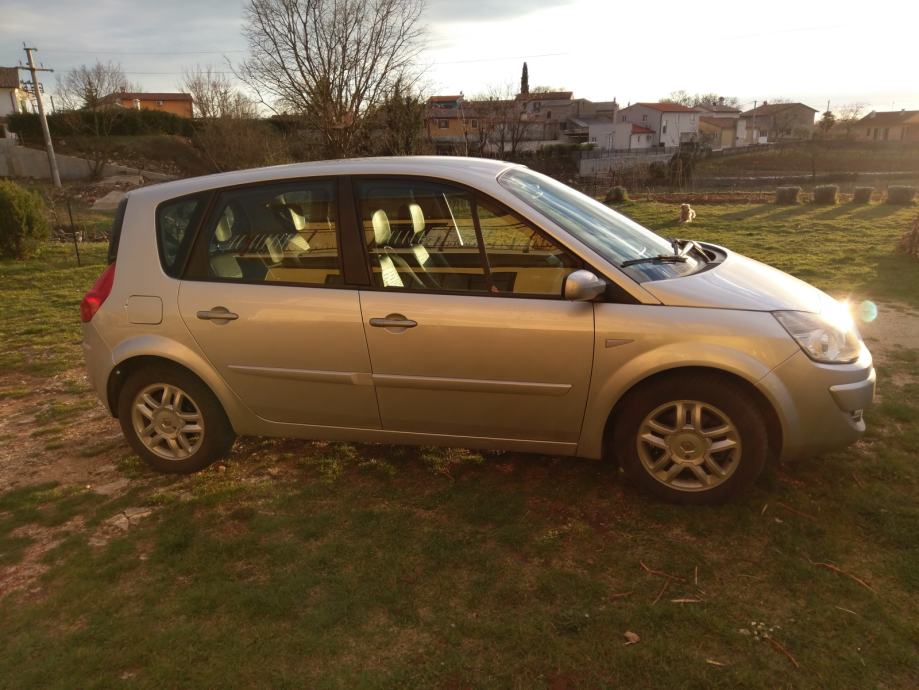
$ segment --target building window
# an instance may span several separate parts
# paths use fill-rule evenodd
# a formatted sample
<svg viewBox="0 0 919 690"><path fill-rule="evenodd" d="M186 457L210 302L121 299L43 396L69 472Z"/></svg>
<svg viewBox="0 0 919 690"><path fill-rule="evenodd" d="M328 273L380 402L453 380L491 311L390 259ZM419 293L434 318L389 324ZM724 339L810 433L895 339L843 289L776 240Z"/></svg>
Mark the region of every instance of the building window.
<svg viewBox="0 0 919 690"><path fill-rule="evenodd" d="M646 135L646 141L650 142L651 140L651 135Z"/></svg>
<svg viewBox="0 0 919 690"><path fill-rule="evenodd" d="M648 118L646 114L643 114L642 117L642 122L647 121Z"/></svg>
<svg viewBox="0 0 919 690"><path fill-rule="evenodd" d="M164 104L163 100L158 100L157 99L156 104L158 107L162 107Z"/></svg>
<svg viewBox="0 0 919 690"><path fill-rule="evenodd" d="M479 123L477 119L472 119L471 122L471 127L474 129L478 129L479 125Z"/></svg>
<svg viewBox="0 0 919 690"><path fill-rule="evenodd" d="M438 122L438 127L441 129L447 129L449 125L449 124L448 120L444 119L439 119Z"/></svg>
<svg viewBox="0 0 919 690"><path fill-rule="evenodd" d="M551 119L551 111L547 111L546 114L546 118L547 120Z"/></svg>
<svg viewBox="0 0 919 690"><path fill-rule="evenodd" d="M665 122L662 126L662 133L665 134L666 134L667 130L667 125Z"/></svg>
<svg viewBox="0 0 919 690"><path fill-rule="evenodd" d="M883 140L887 141L888 140L889 132L889 128L884 128L883 133Z"/></svg>

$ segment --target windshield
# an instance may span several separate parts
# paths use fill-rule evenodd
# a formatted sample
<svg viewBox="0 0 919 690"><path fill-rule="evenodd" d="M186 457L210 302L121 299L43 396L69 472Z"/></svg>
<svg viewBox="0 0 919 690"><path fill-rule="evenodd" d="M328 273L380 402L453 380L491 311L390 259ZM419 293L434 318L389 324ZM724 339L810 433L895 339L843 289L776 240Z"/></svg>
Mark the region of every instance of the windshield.
<svg viewBox="0 0 919 690"><path fill-rule="evenodd" d="M698 259L688 256L686 261L670 263L651 261L623 267L625 262L673 254L674 250L669 241L593 199L549 177L524 168L513 168L503 173L497 180L502 186L639 282L677 277L694 272L700 268Z"/></svg>

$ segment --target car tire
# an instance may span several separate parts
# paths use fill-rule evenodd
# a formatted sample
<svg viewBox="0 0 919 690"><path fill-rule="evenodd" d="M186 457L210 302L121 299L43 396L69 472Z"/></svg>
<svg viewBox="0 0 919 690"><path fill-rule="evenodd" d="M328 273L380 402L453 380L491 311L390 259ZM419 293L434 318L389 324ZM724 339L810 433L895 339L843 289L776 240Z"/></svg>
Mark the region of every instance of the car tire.
<svg viewBox="0 0 919 690"><path fill-rule="evenodd" d="M723 376L699 372L658 377L633 389L623 400L615 424L612 450L629 478L642 489L663 500L683 504L721 504L750 488L763 470L768 454L768 436L765 422L756 401L740 384Z"/></svg>
<svg viewBox="0 0 919 690"><path fill-rule="evenodd" d="M130 375L123 385L118 402L119 419L124 436L136 453L155 470L166 473L187 474L203 469L228 453L235 440L235 434L220 403L208 387L194 375L177 367L158 364L139 369Z"/></svg>

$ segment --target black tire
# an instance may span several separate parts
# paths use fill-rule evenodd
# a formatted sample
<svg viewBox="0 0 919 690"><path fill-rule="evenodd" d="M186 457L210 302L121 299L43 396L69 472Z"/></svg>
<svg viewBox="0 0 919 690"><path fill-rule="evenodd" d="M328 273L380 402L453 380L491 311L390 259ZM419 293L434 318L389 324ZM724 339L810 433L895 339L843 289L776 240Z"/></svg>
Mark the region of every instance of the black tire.
<svg viewBox="0 0 919 690"><path fill-rule="evenodd" d="M183 369L165 364L154 364L134 371L124 383L118 399L118 415L124 436L138 456L154 469L162 473L187 474L203 469L228 454L235 440L235 434L221 405L210 389L197 377ZM200 413L203 423L203 431L199 441L197 434L194 450L184 457L169 459L161 457L147 447L139 437L134 422L134 401L140 392L155 384L165 384L179 388L191 399Z"/></svg>
<svg viewBox="0 0 919 690"><path fill-rule="evenodd" d="M733 498L750 488L762 471L768 455L768 436L765 422L756 402L740 384L717 374L696 372L658 377L633 389L622 402L615 423L611 453L615 455L629 478L642 489L665 501L683 504L718 504ZM642 461L639 451L639 433L645 418L673 401L696 401L715 408L726 416L734 428L737 444L736 455L730 455L732 470L728 477L710 488L676 488L656 477ZM688 477L689 482L696 481L690 468L678 471L677 483ZM666 452L674 451L660 451L662 459Z"/></svg>

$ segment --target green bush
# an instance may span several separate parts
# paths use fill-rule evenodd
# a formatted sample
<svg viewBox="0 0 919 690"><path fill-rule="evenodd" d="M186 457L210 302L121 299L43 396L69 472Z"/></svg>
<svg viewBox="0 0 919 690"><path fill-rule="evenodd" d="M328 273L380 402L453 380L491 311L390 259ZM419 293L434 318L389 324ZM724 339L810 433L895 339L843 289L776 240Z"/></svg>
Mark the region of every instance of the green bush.
<svg viewBox="0 0 919 690"><path fill-rule="evenodd" d="M776 188L776 194L775 203L781 205L790 205L797 204L801 190L800 186L787 186Z"/></svg>
<svg viewBox="0 0 919 690"><path fill-rule="evenodd" d="M627 189L622 186L613 186L607 193L604 200L607 203L612 203L617 204L627 202L630 200Z"/></svg>
<svg viewBox="0 0 919 690"><path fill-rule="evenodd" d="M855 188L853 193L852 202L856 204L869 204L871 200L874 191L873 187L860 186Z"/></svg>
<svg viewBox="0 0 919 690"><path fill-rule="evenodd" d="M0 179L0 258L27 258L34 255L49 235L49 226L46 216L44 202L40 196L11 181Z"/></svg>
<svg viewBox="0 0 919 690"><path fill-rule="evenodd" d="M917 194L917 188L913 186L899 185L890 185L887 191L887 198L886 202L889 204L906 205L912 204Z"/></svg>
<svg viewBox="0 0 919 690"><path fill-rule="evenodd" d="M837 185L820 185L814 188L813 199L814 203L830 205L838 203L838 195L839 189Z"/></svg>
<svg viewBox="0 0 919 690"><path fill-rule="evenodd" d="M194 134L196 124L192 120L162 111L121 109L112 115L109 135L136 135L159 134L178 135L190 137ZM93 124L93 113L89 111L65 111L48 115L49 128L53 137L60 137L90 134L94 131ZM40 141L42 136L40 121L36 114L28 113L18 113L8 116L8 129L18 134L25 140Z"/></svg>

